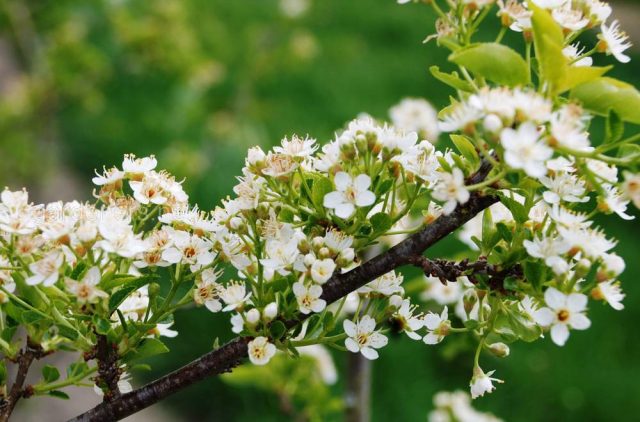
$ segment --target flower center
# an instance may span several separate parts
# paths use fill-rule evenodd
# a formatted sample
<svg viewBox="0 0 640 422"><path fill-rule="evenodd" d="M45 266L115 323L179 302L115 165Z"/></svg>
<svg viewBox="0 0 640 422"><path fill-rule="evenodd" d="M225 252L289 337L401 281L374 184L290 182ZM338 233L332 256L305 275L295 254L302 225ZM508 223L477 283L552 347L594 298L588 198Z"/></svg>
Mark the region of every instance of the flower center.
<svg viewBox="0 0 640 422"><path fill-rule="evenodd" d="M569 311L565 309L563 309L559 311L558 310L557 317L560 322L565 322L569 319L570 315Z"/></svg>
<svg viewBox="0 0 640 422"><path fill-rule="evenodd" d="M370 337L366 334L361 333L356 336L356 340L361 347L366 345L368 342L368 337Z"/></svg>

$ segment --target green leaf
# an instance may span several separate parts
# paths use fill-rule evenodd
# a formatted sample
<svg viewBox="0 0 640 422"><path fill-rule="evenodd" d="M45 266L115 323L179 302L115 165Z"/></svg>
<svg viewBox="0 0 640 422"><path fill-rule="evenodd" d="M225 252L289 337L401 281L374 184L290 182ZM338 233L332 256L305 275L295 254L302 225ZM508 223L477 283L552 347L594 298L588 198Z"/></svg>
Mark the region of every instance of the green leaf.
<svg viewBox="0 0 640 422"><path fill-rule="evenodd" d="M370 218L370 223L373 229L374 233L383 233L387 231L392 227L393 223L392 219L388 214L382 213L377 213Z"/></svg>
<svg viewBox="0 0 640 422"><path fill-rule="evenodd" d="M529 83L529 68L522 56L512 49L501 44L495 43L479 43L459 50L451 54L448 59L452 62L457 64L466 68L475 74L497 83L512 86L525 85Z"/></svg>
<svg viewBox="0 0 640 422"><path fill-rule="evenodd" d="M278 340L282 338L286 332L287 331L286 327L282 321L276 320L270 324L269 330L272 338L275 340Z"/></svg>
<svg viewBox="0 0 640 422"><path fill-rule="evenodd" d="M110 321L97 315L93 315L92 321L95 327L97 333L102 335L106 335L111 328L111 324Z"/></svg>
<svg viewBox="0 0 640 422"><path fill-rule="evenodd" d="M55 367L47 364L42 369L42 374L44 379L46 383L50 383L55 381L59 379L60 378L60 374L59 370Z"/></svg>
<svg viewBox="0 0 640 422"><path fill-rule="evenodd" d="M602 77L589 82L578 85L571 91L571 97L580 101L584 108L596 114L604 116L608 116L610 111L614 111L620 118L623 121L640 124L640 92L633 86L612 78L606 77Z"/></svg>
<svg viewBox="0 0 640 422"><path fill-rule="evenodd" d="M526 315L520 311L510 310L508 313L508 319L511 325L511 327L515 335L522 340L526 342L532 342L538 340L542 332L541 328L536 324Z"/></svg>
<svg viewBox="0 0 640 422"><path fill-rule="evenodd" d="M89 369L88 363L80 361L82 362L75 362L70 364L67 368L67 377L71 378Z"/></svg>
<svg viewBox="0 0 640 422"><path fill-rule="evenodd" d="M150 275L137 278L127 282L121 287L113 293L109 299L109 314L113 313L120 304L134 291L140 288L149 283L157 277Z"/></svg>
<svg viewBox="0 0 640 422"><path fill-rule="evenodd" d="M454 134L451 134L450 137L455 146L462 156L475 166L480 160L478 154L474 145L466 136Z"/></svg>
<svg viewBox="0 0 640 422"><path fill-rule="evenodd" d="M528 6L533 13L532 18L532 25L534 40L534 46L535 54L539 68L539 74L542 80L547 82L552 93L558 92L567 79L569 67L568 59L564 55L562 51L564 46L564 36L561 27L554 20L549 12L529 2Z"/></svg>
<svg viewBox="0 0 640 422"><path fill-rule="evenodd" d="M23 323L28 324L33 324L40 321L47 319L43 315L38 312L32 311L26 311L21 314L21 319Z"/></svg>
<svg viewBox="0 0 640 422"><path fill-rule="evenodd" d="M158 339L154 338L145 338L142 342L136 349L126 354L123 358L123 361L130 362L169 352L169 350L165 344Z"/></svg>
<svg viewBox="0 0 640 422"><path fill-rule="evenodd" d="M541 287L546 280L547 272L547 266L543 263L539 261L527 261L523 263L523 270L526 281L527 281L533 286L535 290L540 290Z"/></svg>
<svg viewBox="0 0 640 422"><path fill-rule="evenodd" d="M520 203L514 199L506 195L499 193L499 197L501 202L507 207L512 214L514 218L518 223L522 224L528 220L528 212L525 206Z"/></svg>
<svg viewBox="0 0 640 422"><path fill-rule="evenodd" d="M324 196L334 190L333 184L328 178L324 177L319 177L315 179L312 188L312 201L317 209L324 209Z"/></svg>
<svg viewBox="0 0 640 422"><path fill-rule="evenodd" d="M596 79L601 77L614 67L613 66L601 67L592 66L590 67L583 66L579 67L575 66L571 66L567 70L564 80L561 81L558 88L558 93L562 93L571 89L579 85Z"/></svg>
<svg viewBox="0 0 640 422"><path fill-rule="evenodd" d="M468 82L462 79L458 76L457 72L447 73L439 71L439 67L434 65L429 68L430 73L438 80L454 88L454 89L466 92L472 92L474 89L472 85Z"/></svg>
<svg viewBox="0 0 640 422"><path fill-rule="evenodd" d="M624 133L624 123L618 114L614 110L610 110L609 114L606 121L604 143L610 143L615 142L621 139Z"/></svg>
<svg viewBox="0 0 640 422"><path fill-rule="evenodd" d="M58 390L52 390L47 393L50 396L57 398L66 400L70 399L70 396L66 393L62 391Z"/></svg>

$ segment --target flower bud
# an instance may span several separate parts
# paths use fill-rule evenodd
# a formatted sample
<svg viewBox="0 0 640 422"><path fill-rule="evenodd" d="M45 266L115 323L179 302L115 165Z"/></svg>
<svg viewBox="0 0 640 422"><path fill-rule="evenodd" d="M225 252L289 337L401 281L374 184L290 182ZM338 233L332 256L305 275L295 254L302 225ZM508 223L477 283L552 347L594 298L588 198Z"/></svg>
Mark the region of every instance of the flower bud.
<svg viewBox="0 0 640 422"><path fill-rule="evenodd" d="M259 322L260 318L260 313L257 309L253 308L252 307L245 315L247 324L251 327L254 327Z"/></svg>
<svg viewBox="0 0 640 422"><path fill-rule="evenodd" d="M509 356L510 352L510 350L509 346L502 342L496 342L498 343L493 343L489 345L488 346L488 350L489 349L491 353L498 357L505 357Z"/></svg>
<svg viewBox="0 0 640 422"><path fill-rule="evenodd" d="M230 228L236 231L240 232L244 232L246 227L244 222L241 218L237 217L232 217L229 222L229 224Z"/></svg>
<svg viewBox="0 0 640 422"><path fill-rule="evenodd" d="M323 259L331 257L331 252L328 247L323 247L319 250L318 255L320 259Z"/></svg>
<svg viewBox="0 0 640 422"><path fill-rule="evenodd" d="M403 298L399 295L392 295L389 299L389 306L397 309L401 306L403 302Z"/></svg>
<svg viewBox="0 0 640 422"><path fill-rule="evenodd" d="M489 114L489 115L485 117L483 124L486 131L494 134L498 132L503 128L503 124L500 118L494 114Z"/></svg>
<svg viewBox="0 0 640 422"><path fill-rule="evenodd" d="M475 291L473 290L469 290L465 292L463 299L463 304L464 310L467 315L469 315L475 305L478 301L478 298Z"/></svg>
<svg viewBox="0 0 640 422"><path fill-rule="evenodd" d="M317 251L318 250L324 246L324 238L319 236L317 236L312 239L312 245L313 249Z"/></svg>
<svg viewBox="0 0 640 422"><path fill-rule="evenodd" d="M311 250L311 245L308 239L305 237L300 240L298 244L298 250L303 254L308 254Z"/></svg>
<svg viewBox="0 0 640 422"><path fill-rule="evenodd" d="M348 248L343 250L339 253L339 254L337 258L337 264L341 267L347 267L352 264L355 258L355 252L353 248Z"/></svg>
<svg viewBox="0 0 640 422"><path fill-rule="evenodd" d="M311 267L316 260L317 260L315 256L312 254L307 254L306 256L305 254L303 261L305 266L307 267Z"/></svg>
<svg viewBox="0 0 640 422"><path fill-rule="evenodd" d="M160 291L160 285L157 283L150 283L148 287L148 293L149 297L153 297L157 295Z"/></svg>
<svg viewBox="0 0 640 422"><path fill-rule="evenodd" d="M276 302L271 302L264 308L263 313L263 317L266 322L273 320L277 315L278 311L278 306Z"/></svg>

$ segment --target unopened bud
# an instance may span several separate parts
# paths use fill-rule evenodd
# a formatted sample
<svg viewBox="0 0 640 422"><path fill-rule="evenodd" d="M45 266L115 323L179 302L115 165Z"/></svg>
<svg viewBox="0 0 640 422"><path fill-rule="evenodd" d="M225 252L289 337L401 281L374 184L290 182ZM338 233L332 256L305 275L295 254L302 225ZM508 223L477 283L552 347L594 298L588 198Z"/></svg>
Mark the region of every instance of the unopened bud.
<svg viewBox="0 0 640 422"><path fill-rule="evenodd" d="M497 115L493 114L488 114L490 115L486 116L483 123L485 130L491 133L496 133L500 131L503 127L503 124L501 120Z"/></svg>
<svg viewBox="0 0 640 422"><path fill-rule="evenodd" d="M347 267L352 264L355 258L355 252L353 248L349 248L342 250L339 254L337 260L337 264L341 267Z"/></svg>
<svg viewBox="0 0 640 422"><path fill-rule="evenodd" d="M318 252L318 255L320 259L323 259L331 257L331 253L330 249L326 247L322 247Z"/></svg>
<svg viewBox="0 0 640 422"><path fill-rule="evenodd" d="M260 313L257 309L253 308L248 311L247 312L245 316L246 317L246 321L249 326L253 327L259 322L260 318Z"/></svg>
<svg viewBox="0 0 640 422"><path fill-rule="evenodd" d="M505 357L509 356L510 352L510 350L509 346L502 342L499 342L488 345L488 349L489 349L491 353L498 357Z"/></svg>
<svg viewBox="0 0 640 422"><path fill-rule="evenodd" d="M264 308L263 313L263 317L266 322L273 320L277 315L278 311L278 306L276 302L271 302Z"/></svg>
<svg viewBox="0 0 640 422"><path fill-rule="evenodd" d="M463 300L463 304L464 310L467 315L469 315L478 300L478 298L474 290L468 290L464 295Z"/></svg>
<svg viewBox="0 0 640 422"><path fill-rule="evenodd" d="M317 251L318 250L324 246L324 238L320 236L317 236L312 239L312 245L313 249Z"/></svg>
<svg viewBox="0 0 640 422"><path fill-rule="evenodd" d="M239 232L243 232L246 227L244 222L242 218L236 217L232 217L229 222L229 224L230 228L234 230Z"/></svg>
<svg viewBox="0 0 640 422"><path fill-rule="evenodd" d="M314 264L317 259L316 258L313 254L308 254L304 256L304 261L303 259L304 264L306 267L310 267Z"/></svg>
<svg viewBox="0 0 640 422"><path fill-rule="evenodd" d="M394 295L389 298L389 306L397 309L398 307L399 309L403 302L403 298L401 296L397 295Z"/></svg>

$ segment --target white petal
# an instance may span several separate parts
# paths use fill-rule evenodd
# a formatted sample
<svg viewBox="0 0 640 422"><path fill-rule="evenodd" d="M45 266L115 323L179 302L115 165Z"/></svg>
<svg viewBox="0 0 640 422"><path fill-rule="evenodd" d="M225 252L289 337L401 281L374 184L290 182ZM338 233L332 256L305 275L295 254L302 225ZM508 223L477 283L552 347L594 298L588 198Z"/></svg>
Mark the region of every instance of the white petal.
<svg viewBox="0 0 640 422"><path fill-rule="evenodd" d="M369 343L372 347L377 348L381 348L387 345L388 343L388 338L382 334L378 333L374 333L370 335L369 339Z"/></svg>
<svg viewBox="0 0 640 422"><path fill-rule="evenodd" d="M354 338L349 337L345 340L345 345L348 350L354 353L358 353L360 351L358 343L353 339Z"/></svg>
<svg viewBox="0 0 640 422"><path fill-rule="evenodd" d="M369 176L365 174L360 174L355 178L355 182L354 184L357 190L360 191L364 191L368 189L371 184L371 180Z"/></svg>
<svg viewBox="0 0 640 422"><path fill-rule="evenodd" d="M344 320L343 323L343 327L346 334L350 337L355 337L356 335L356 325L353 321L349 320Z"/></svg>
<svg viewBox="0 0 640 422"><path fill-rule="evenodd" d="M428 333L423 339L424 343L428 344L429 345L434 345L439 343L442 339L441 337L433 333Z"/></svg>
<svg viewBox="0 0 640 422"><path fill-rule="evenodd" d="M222 308L220 301L216 300L207 300L205 303L205 307L210 311L215 313L220 311Z"/></svg>
<svg viewBox="0 0 640 422"><path fill-rule="evenodd" d="M335 208L335 213L339 218L346 219L352 216L355 210L355 208L353 204L349 203L342 203Z"/></svg>
<svg viewBox="0 0 640 422"><path fill-rule="evenodd" d="M374 193L370 191L365 191L358 193L358 194L355 199L355 202L357 206L362 207L368 206L373 204L375 201L376 197Z"/></svg>
<svg viewBox="0 0 640 422"><path fill-rule="evenodd" d="M366 347L361 350L362 355L366 358L370 360L374 360L378 358L379 356L378 352L374 349L372 348Z"/></svg>
<svg viewBox="0 0 640 422"><path fill-rule="evenodd" d="M550 326L555 320L556 316L555 312L548 308L542 308L534 312L533 317L537 324L544 326Z"/></svg>
<svg viewBox="0 0 640 422"><path fill-rule="evenodd" d="M368 315L366 315L362 317L362 318L359 322L359 326L362 331L365 332L373 332L375 329L376 325L376 321Z"/></svg>
<svg viewBox="0 0 640 422"><path fill-rule="evenodd" d="M551 337L554 343L559 346L563 346L569 338L569 329L566 324L554 324L551 329Z"/></svg>
<svg viewBox="0 0 640 422"><path fill-rule="evenodd" d="M432 313L428 313L424 318L424 323L426 327L430 330L434 330L437 329L441 322L441 319L439 315Z"/></svg>
<svg viewBox="0 0 640 422"><path fill-rule="evenodd" d="M552 309L558 309L564 307L566 302L566 295L562 293L555 288L551 287L546 290L544 297L546 304Z"/></svg>
<svg viewBox="0 0 640 422"><path fill-rule="evenodd" d="M569 323L573 329L580 330L585 330L589 328L591 324L590 320L584 314L580 313L572 313Z"/></svg>
<svg viewBox="0 0 640 422"><path fill-rule="evenodd" d="M350 175L345 172L339 172L335 175L334 182L336 187L339 191L343 191L344 192L349 186L352 182L352 179Z"/></svg>
<svg viewBox="0 0 640 422"><path fill-rule="evenodd" d="M329 193L324 196L323 203L324 207L333 209L345 202L344 194L342 192L334 191Z"/></svg>
<svg viewBox="0 0 640 422"><path fill-rule="evenodd" d="M571 312L578 313L584 311L586 308L588 300L586 295L577 293L573 293L568 296L567 301L567 306Z"/></svg>

